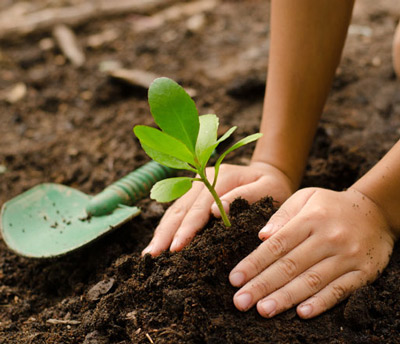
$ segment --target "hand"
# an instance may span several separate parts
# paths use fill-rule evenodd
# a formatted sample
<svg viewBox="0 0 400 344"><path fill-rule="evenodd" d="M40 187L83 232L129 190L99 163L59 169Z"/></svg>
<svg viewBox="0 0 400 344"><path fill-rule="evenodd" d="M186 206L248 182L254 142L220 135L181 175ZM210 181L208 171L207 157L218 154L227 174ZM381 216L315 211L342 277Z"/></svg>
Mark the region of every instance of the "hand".
<svg viewBox="0 0 400 344"><path fill-rule="evenodd" d="M214 200L208 190L204 187L202 183L195 182L191 190L172 205L166 212L156 230L153 238L148 246L143 250L142 254L150 253L154 256L159 254L170 247L171 251L179 251L191 241L195 235L208 221L212 210L215 216L220 216L217 206L214 204ZM229 204L236 198L240 196L250 202L254 202L267 195L270 195L279 202L285 201L293 192L291 182L287 176L274 166L260 162L254 162L248 166L226 165L221 165L218 181L216 185L216 191L220 197L226 211L229 211ZM206 170L207 177L212 181L214 174L214 168L212 167Z"/></svg>
<svg viewBox="0 0 400 344"><path fill-rule="evenodd" d="M356 289L376 279L388 263L394 244L394 237L380 208L368 198L355 189L339 192L315 188L308 188L299 191L289 198L271 218L266 226L260 231L259 236L264 242L231 271L230 278L232 286L243 287L234 295L234 304L239 310L246 311L257 303L257 311L264 317L271 317L300 303L296 311L301 318L312 318L327 310L345 298Z"/></svg>

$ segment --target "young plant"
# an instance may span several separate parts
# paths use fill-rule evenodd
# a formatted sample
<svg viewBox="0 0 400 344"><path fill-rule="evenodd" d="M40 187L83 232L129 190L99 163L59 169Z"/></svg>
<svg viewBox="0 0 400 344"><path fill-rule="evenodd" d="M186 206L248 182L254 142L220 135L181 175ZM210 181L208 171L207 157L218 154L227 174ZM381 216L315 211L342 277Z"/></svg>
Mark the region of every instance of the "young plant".
<svg viewBox="0 0 400 344"><path fill-rule="evenodd" d="M235 131L237 127L233 127L217 140L217 131L219 123L217 116L213 114L199 115L194 102L184 89L171 79L165 78L158 78L151 84L148 94L150 109L155 122L161 130L148 126L140 125L134 126L134 133L138 138L144 151L154 160L163 165L172 168L186 170L196 173L197 177L179 177L166 179L156 183L151 190L150 197L160 202L167 202L177 199L191 189L193 180L203 182L212 195L219 209L225 226L230 227L230 223L219 197L215 191L220 165L227 154L240 147L256 140L263 135L259 133L254 134L240 140L220 155L215 164L214 180L210 183L205 172L206 166L213 152L220 143L225 140Z"/></svg>

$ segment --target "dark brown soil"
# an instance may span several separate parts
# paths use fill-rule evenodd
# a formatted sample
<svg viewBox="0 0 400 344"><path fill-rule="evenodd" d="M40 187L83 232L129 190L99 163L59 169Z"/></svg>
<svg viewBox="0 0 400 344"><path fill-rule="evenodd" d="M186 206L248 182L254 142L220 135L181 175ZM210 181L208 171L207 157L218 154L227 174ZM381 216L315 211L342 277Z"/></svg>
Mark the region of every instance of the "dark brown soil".
<svg viewBox="0 0 400 344"><path fill-rule="evenodd" d="M218 221L212 220L187 249L177 254L164 253L159 258L139 257L166 207L147 199L140 202L142 214L103 239L77 252L52 260L32 260L16 256L0 241L0 343L83 343L87 344L134 343L400 343L400 250L396 248L388 267L377 281L353 294L350 298L316 319L305 321L299 319L292 309L272 319L263 319L253 310L241 314L231 303L234 292L227 279L230 269L242 258L258 245L257 232L273 212L271 200L267 198L251 206L242 200L236 202L231 214L234 225L230 231L224 230ZM89 193L95 193L148 160L131 132L135 124L151 124L145 91L110 79L99 70L99 64L111 60L118 61L123 67L141 69L173 78L184 86L197 90L196 101L201 113L218 113L223 130L234 124L240 126L234 140L257 131L261 114L268 50L268 3L263 0L241 2L225 0L204 16L205 25L197 31L188 30L187 17L166 23L163 27L140 33L132 33L132 23L141 18L135 15L100 18L75 28L80 44L84 47L87 59L83 67L76 69L64 59L57 47L42 50L40 40L51 37L51 33L45 30L23 38L7 38L1 42L0 67L0 204L39 183L48 182L62 183ZM400 11L397 0L359 0L342 60L316 136L303 184L341 190L349 186L382 156L398 138L400 131L400 83L395 79L391 65L391 40ZM87 45L89 36L111 28L117 30L117 38L96 49ZM9 103L1 97L19 81L27 86L27 96L15 103ZM249 162L252 147L245 147L228 157L229 162L243 164ZM36 0L32 4L49 3L44 0ZM59 1L60 4L80 2Z"/></svg>

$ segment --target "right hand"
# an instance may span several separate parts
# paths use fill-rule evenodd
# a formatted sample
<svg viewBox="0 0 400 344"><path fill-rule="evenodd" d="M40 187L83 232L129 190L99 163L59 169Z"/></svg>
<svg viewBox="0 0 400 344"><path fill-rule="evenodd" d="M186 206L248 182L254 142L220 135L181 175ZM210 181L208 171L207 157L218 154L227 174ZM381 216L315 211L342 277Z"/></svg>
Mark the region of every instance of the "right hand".
<svg viewBox="0 0 400 344"><path fill-rule="evenodd" d="M298 304L297 311L300 317L308 319L319 315L345 298L358 288L374 281L388 264L396 237L396 233L390 226L387 215L374 201L353 186L345 191L339 192L318 188L306 188L299 191L289 198L270 219L265 227L258 234L263 243L249 255L236 265L230 275L231 285L242 288L234 295L235 306L242 311L246 311L256 304L259 314L265 317L272 317Z"/></svg>
<svg viewBox="0 0 400 344"><path fill-rule="evenodd" d="M166 212L160 222L149 245L143 250L142 255L149 253L155 257L168 248L172 251L179 251L189 243L200 229L206 225L212 212L216 217L221 216L212 196L203 184L199 182L195 182L191 190L174 203ZM242 166L225 164L221 165L218 181L216 185L216 192L220 197L225 210L229 212L229 204L238 197L242 197L251 203L256 201L265 196L272 196L279 204L284 202L295 191L291 180L279 169L269 164L261 162L254 162L247 166ZM206 171L207 178L212 182L214 175L214 167L209 167Z"/></svg>

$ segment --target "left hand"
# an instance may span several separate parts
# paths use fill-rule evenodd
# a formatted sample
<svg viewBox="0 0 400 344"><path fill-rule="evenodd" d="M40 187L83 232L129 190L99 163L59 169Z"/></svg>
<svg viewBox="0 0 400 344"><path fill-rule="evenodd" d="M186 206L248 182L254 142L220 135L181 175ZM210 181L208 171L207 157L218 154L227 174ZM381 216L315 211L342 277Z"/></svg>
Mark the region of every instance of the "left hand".
<svg viewBox="0 0 400 344"><path fill-rule="evenodd" d="M265 317L271 317L296 305L298 315L303 318L312 318L332 307L360 287L376 279L388 263L394 244L394 236L381 209L371 200L355 189L339 192L316 188L306 188L293 194L271 218L266 226L260 231L259 236L264 242L254 251L237 265L230 274L231 285L242 288L234 295L234 304L240 311L246 311L256 304L258 312Z"/></svg>
<svg viewBox="0 0 400 344"><path fill-rule="evenodd" d="M211 212L218 217L220 214L212 196L203 183L196 182L190 191L179 199L167 210L156 229L150 244L143 250L142 255L149 253L154 256L158 255L164 250L179 251L191 241L195 235L208 222ZM236 198L240 196L251 203L259 199L267 194L272 196L278 203L283 203L293 192L292 182L286 174L276 167L267 163L259 162L253 162L248 166L222 164L220 168L220 175L216 187L216 192L220 197L226 212L229 212L229 204ZM214 167L208 167L206 173L210 181L214 179Z"/></svg>

